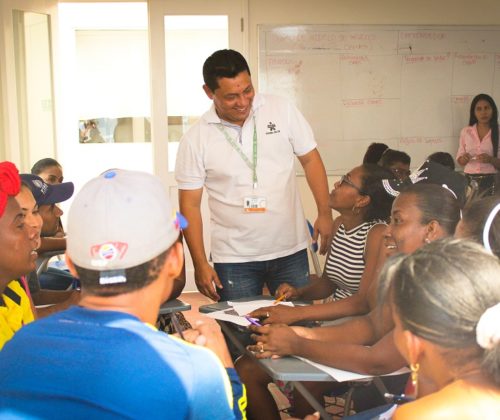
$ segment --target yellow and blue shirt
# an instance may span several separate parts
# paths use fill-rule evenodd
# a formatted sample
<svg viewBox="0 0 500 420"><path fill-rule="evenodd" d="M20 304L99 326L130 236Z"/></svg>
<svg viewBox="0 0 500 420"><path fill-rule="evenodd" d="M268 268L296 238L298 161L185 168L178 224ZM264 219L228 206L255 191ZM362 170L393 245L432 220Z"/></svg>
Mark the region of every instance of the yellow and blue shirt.
<svg viewBox="0 0 500 420"><path fill-rule="evenodd" d="M29 298L20 284L16 279L8 283L1 297L0 304L0 351L6 342L10 340L13 336L22 326L31 322L34 320L34 316Z"/></svg>

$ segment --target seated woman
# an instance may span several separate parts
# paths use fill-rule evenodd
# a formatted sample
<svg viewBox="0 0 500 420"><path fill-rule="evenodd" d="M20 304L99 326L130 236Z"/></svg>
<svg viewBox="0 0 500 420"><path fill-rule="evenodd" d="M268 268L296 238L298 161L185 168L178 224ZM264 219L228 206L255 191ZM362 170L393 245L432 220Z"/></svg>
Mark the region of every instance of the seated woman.
<svg viewBox="0 0 500 420"><path fill-rule="evenodd" d="M249 314L254 317L265 318L263 324L279 322L289 324L304 320L332 320L348 316L364 314L369 311L366 293L375 275L375 267L390 211L393 197L386 193L381 181L391 177L391 172L374 164L365 164L351 170L347 175L342 176L331 191L329 203L330 207L341 214L334 221L334 235L327 255L323 276L304 287L298 289L285 283L279 286L275 296L283 296L288 299L316 300L333 296L334 301L317 305L292 307L280 305L262 308Z"/></svg>
<svg viewBox="0 0 500 420"><path fill-rule="evenodd" d="M438 386L438 391L399 407L394 414L394 419L455 419L500 418L500 315L500 265L498 259L487 252L478 244L465 240L441 240L428 245L409 256L398 256L384 271L381 281L392 303L392 314L395 325L394 339L398 349L411 367L413 384L418 385L420 375L431 379Z"/></svg>
<svg viewBox="0 0 500 420"><path fill-rule="evenodd" d="M249 346L257 358L266 358L274 356L295 355L304 357L317 362L338 368L371 375L383 375L404 367L405 362L396 349L392 337L393 324L389 305L385 304L380 307L374 307L368 315L348 321L339 325L317 328L290 327L285 325L267 325L260 327L249 327L254 333L255 345ZM452 235L460 217L460 207L452 192L438 185L426 184L415 184L404 190L395 200L392 207L391 220L389 227L389 234L398 252L409 254L425 244L440 238ZM267 390L267 386L271 379L252 358L244 357L237 362L236 368L247 388L249 418L270 419L278 419L279 415L274 400ZM317 400L333 385L328 383L309 383L308 387ZM295 392L296 414L300 417L312 412L310 406Z"/></svg>

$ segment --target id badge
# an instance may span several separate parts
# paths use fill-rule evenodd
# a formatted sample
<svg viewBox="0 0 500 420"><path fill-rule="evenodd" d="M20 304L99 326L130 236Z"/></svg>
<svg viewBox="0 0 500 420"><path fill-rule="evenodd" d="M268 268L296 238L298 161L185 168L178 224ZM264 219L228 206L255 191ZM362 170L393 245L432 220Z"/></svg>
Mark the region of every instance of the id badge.
<svg viewBox="0 0 500 420"><path fill-rule="evenodd" d="M244 197L244 211L247 213L261 213L266 211L266 198L261 196L246 196L248 197Z"/></svg>

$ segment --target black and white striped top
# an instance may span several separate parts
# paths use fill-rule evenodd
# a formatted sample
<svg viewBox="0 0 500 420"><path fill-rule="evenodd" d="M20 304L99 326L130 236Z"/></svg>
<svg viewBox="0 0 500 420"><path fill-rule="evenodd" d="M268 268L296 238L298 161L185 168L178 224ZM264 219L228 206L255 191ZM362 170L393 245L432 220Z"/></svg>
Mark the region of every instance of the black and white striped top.
<svg viewBox="0 0 500 420"><path fill-rule="evenodd" d="M362 224L346 232L343 224L340 225L331 243L331 251L325 265L325 269L328 279L335 283L337 287L333 295L334 299L337 300L350 296L358 291L365 265L364 254L368 234L372 227L378 224L385 224L381 221L370 221Z"/></svg>

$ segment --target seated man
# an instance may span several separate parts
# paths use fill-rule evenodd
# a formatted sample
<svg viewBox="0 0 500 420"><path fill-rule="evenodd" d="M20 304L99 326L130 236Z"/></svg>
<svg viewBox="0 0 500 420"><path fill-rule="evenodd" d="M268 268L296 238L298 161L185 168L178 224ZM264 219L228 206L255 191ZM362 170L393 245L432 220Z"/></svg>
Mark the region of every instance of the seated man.
<svg viewBox="0 0 500 420"><path fill-rule="evenodd" d="M145 173L112 169L87 183L75 199L69 212L67 228L68 239L67 260L71 271L79 276L82 286L80 305L33 323L22 329L0 352L1 375L0 380L0 417L5 411L20 416L54 418L77 412L79 417L168 418L178 419L205 418L229 419L242 417L246 403L243 391L220 331L214 322L198 325L196 329L183 332L186 340L206 347L191 344L157 331L152 327L157 317L160 305L169 298L183 263L182 245L177 241L180 229L162 185L158 178Z"/></svg>
<svg viewBox="0 0 500 420"><path fill-rule="evenodd" d="M63 212L56 204L66 201L72 196L74 189L73 183L69 182L58 184L46 184L40 176L29 174L21 174L21 179L31 190L38 206L39 212L42 217L43 223L41 234L41 244L38 250L39 255L49 251L66 251L66 239L63 237L56 237L60 226L60 218ZM42 289L57 290L66 290L71 286L75 279L69 272L59 269L51 267L40 275L39 281Z"/></svg>
<svg viewBox="0 0 500 420"><path fill-rule="evenodd" d="M36 251L38 245L39 233L24 221L24 215L15 197L19 192L21 183L17 169L11 162L0 162L0 169L0 303L0 350L9 339L24 325L32 321L34 317L29 299L21 285L16 279L35 269Z"/></svg>
<svg viewBox="0 0 500 420"><path fill-rule="evenodd" d="M67 308L72 305L77 304L79 299L80 294L78 290L61 291L41 289L36 272L32 271L27 277L28 280L29 290L27 286L26 289L31 295L34 305L37 305L36 312L36 318L40 318ZM40 244L40 237L43 221L39 209L32 192L27 183L23 181L19 192L15 198L21 209L23 217L23 223L28 227L36 232L37 242L37 251ZM71 276L68 271L68 276Z"/></svg>

